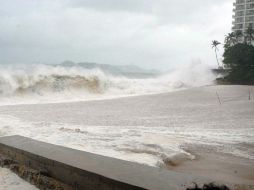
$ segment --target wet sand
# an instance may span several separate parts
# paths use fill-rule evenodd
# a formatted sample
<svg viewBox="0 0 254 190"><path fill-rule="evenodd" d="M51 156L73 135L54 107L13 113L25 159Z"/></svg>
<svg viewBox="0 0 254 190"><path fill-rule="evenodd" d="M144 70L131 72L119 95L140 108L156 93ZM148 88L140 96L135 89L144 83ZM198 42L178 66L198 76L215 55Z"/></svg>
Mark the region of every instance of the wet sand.
<svg viewBox="0 0 254 190"><path fill-rule="evenodd" d="M176 166L168 165L167 166L168 169L174 171L191 174L195 175L209 178L215 181L224 181L230 184L237 184L252 185L252 189L254 189L254 160L246 159L230 155L231 154L225 154L217 152L202 151L202 148L197 149L197 147L193 150L189 150L196 155L196 159L191 161L189 160L182 163Z"/></svg>

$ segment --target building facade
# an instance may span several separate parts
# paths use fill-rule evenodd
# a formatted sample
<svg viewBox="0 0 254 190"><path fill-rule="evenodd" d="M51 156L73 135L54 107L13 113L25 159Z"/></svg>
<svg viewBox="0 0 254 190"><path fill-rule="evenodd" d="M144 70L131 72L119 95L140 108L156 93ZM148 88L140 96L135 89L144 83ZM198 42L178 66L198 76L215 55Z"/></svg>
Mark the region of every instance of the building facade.
<svg viewBox="0 0 254 190"><path fill-rule="evenodd" d="M234 2L234 7L233 12L234 10L233 21L233 26L232 30L235 32L236 31L240 31L244 33L245 32L247 28L252 27L254 30L254 0L236 0L235 4Z"/></svg>

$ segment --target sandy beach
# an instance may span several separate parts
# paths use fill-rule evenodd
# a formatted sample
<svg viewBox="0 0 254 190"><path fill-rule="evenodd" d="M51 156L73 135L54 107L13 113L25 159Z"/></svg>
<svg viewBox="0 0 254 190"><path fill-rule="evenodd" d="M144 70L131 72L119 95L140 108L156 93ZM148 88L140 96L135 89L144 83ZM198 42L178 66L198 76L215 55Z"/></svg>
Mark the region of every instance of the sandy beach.
<svg viewBox="0 0 254 190"><path fill-rule="evenodd" d="M66 103L4 106L0 106L0 118L1 122L0 131L1 136L5 136L18 134L47 142L103 155L163 168L175 171L193 174L231 183L254 185L254 86L208 86L173 92L160 94L94 101Z"/></svg>
<svg viewBox="0 0 254 190"><path fill-rule="evenodd" d="M209 178L215 181L223 181L234 184L254 185L254 161L252 160L242 158L219 152L208 149L210 148L198 147L200 148L195 147L192 153L196 155L196 159L191 161L187 161L176 166L168 165L167 168L174 171L185 173L192 174Z"/></svg>

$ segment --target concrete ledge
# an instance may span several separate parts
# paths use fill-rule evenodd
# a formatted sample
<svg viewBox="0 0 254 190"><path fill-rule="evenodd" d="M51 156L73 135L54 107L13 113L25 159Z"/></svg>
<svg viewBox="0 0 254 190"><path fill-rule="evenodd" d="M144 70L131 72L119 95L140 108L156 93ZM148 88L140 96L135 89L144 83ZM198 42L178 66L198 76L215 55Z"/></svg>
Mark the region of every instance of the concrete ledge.
<svg viewBox="0 0 254 190"><path fill-rule="evenodd" d="M66 184L71 186L76 190L126 190L165 190L184 189L193 182L201 183L207 183L212 181L198 177L172 172L162 169L142 165L107 157L72 149L50 144L19 136L1 137L0 140L0 153L12 158L20 163L35 169L42 169L48 171L49 175L58 180Z"/></svg>

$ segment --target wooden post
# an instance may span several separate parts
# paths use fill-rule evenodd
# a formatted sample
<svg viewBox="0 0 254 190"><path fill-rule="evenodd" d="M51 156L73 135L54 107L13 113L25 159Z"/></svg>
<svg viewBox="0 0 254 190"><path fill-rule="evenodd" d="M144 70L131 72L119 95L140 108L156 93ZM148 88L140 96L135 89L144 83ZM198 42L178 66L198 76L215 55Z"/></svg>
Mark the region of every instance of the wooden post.
<svg viewBox="0 0 254 190"><path fill-rule="evenodd" d="M218 92L216 90L216 93L218 100L220 104L221 105L222 105Z"/></svg>

